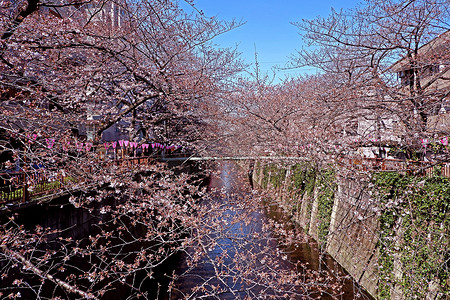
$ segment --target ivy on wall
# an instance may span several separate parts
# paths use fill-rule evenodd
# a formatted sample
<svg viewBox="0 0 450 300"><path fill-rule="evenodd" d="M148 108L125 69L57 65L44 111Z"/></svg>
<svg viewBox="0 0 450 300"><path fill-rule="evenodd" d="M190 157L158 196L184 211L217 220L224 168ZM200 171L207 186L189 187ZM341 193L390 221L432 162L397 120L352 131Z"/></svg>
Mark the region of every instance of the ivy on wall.
<svg viewBox="0 0 450 300"><path fill-rule="evenodd" d="M313 195L313 191L315 186L315 182L317 175L317 166L311 163L304 162L306 163L297 163L291 167L291 176L290 189L294 190L298 195L302 196L306 193L311 196Z"/></svg>
<svg viewBox="0 0 450 300"><path fill-rule="evenodd" d="M374 192L378 199L381 210L379 218L380 229L378 247L379 252L379 277L378 298L383 299L391 299L399 296L403 299L450 299L450 179L440 176L438 168L431 177L421 177L393 172L380 172L373 174ZM302 199L309 202L306 206L306 218L310 218L312 206L311 197L316 194L318 202L317 220L319 243L324 247L329 228L336 189L336 174L331 167L320 169L315 165L308 163L298 163L290 167L290 177L286 179L286 167L274 164L264 166L263 188L269 188L268 182L274 188L279 188L286 182L291 198L292 212L300 208ZM309 230L309 222L305 230Z"/></svg>
<svg viewBox="0 0 450 300"><path fill-rule="evenodd" d="M271 185L276 189L278 189L284 184L286 176L286 168L282 166L280 167L276 167L278 166L274 165L271 172L270 181Z"/></svg>
<svg viewBox="0 0 450 300"><path fill-rule="evenodd" d="M288 185L288 190L291 196L290 210L293 215L300 208L302 199L308 201L306 208L306 218L310 219L312 207L312 198L315 190L317 190L318 204L318 209L317 216L319 241L322 246L325 246L327 236L329 228L334 200L334 193L336 188L335 177L335 173L331 168L327 169L320 169L312 163L305 162L293 165L290 169L290 175ZM264 177L262 181L263 188L267 188L269 181L273 188L277 189L287 180L286 175L286 167L273 164L264 166ZM308 221L304 229L307 233L310 225ZM305 193L309 198L305 197Z"/></svg>
<svg viewBox="0 0 450 300"><path fill-rule="evenodd" d="M307 201L306 205L305 207L306 211L304 215L306 219L310 219L312 208L312 203L311 198L313 194L314 185L316 177L316 167L310 163L305 162L303 163L297 163L291 167L291 173L289 186L289 190L293 192L291 199L292 210L293 214L296 210L299 210L302 205L302 201ZM303 230L308 233L310 225L307 221ZM305 193L308 197L305 197Z"/></svg>
<svg viewBox="0 0 450 300"><path fill-rule="evenodd" d="M284 183L285 181L287 171L285 167L284 166L280 166L276 164L268 164L264 166L263 167L263 172L262 187L265 189L269 187L269 182L271 186L272 187L276 189L280 188Z"/></svg>
<svg viewBox="0 0 450 300"><path fill-rule="evenodd" d="M450 180L436 174L429 178L417 177L391 172L380 172L373 175L374 187L379 197L382 211L380 218L380 238L378 247L380 251L379 262L380 268L379 299L390 299L395 286L399 287L404 299L423 299L431 297L438 299L447 299L450 295L450 281L449 277L450 267ZM397 256L399 262L394 262Z"/></svg>
<svg viewBox="0 0 450 300"><path fill-rule="evenodd" d="M334 201L335 192L337 188L335 173L333 169L323 169L319 174L316 187L318 190L318 211L317 215L318 223L318 238L321 245L325 248L327 236L329 232L329 228L331 220L331 217Z"/></svg>

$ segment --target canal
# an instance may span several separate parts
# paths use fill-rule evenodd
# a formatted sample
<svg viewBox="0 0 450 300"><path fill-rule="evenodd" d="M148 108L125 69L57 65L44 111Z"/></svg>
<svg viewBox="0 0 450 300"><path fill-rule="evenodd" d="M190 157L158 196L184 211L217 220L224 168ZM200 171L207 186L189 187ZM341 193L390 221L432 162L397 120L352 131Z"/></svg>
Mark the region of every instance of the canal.
<svg viewBox="0 0 450 300"><path fill-rule="evenodd" d="M206 213L201 216L204 220L204 232L198 233L197 242L181 255L179 264L173 274L174 282L170 293L165 299L263 299L272 297L282 299L373 299L362 290L330 256L320 252L316 243L305 235L302 229L292 225L288 217L275 205L271 204L268 198L251 189L245 176L239 173L235 164L226 162L218 165L217 173L211 177L208 193L203 201Z"/></svg>
<svg viewBox="0 0 450 300"><path fill-rule="evenodd" d="M247 176L233 163L224 162L217 165L217 170L210 178L207 191L203 196L192 217L200 222L190 234L192 238L180 239L180 251L167 257L164 262L158 263L151 270L145 269L137 273L135 279L136 285L112 284L110 289L100 299L131 299L135 287L146 293L147 299L264 299L273 297L277 299L371 299L329 256L320 252L316 243L305 235L302 229L292 225L287 216L263 194L251 189ZM40 247L52 247L61 239L84 240L99 231L99 221L106 222L109 217L100 213L102 204L97 203L93 213L67 204L67 199L62 198L51 203L23 209L16 219L17 223L33 229L36 225L60 231ZM23 299L33 299L35 295L32 289L18 288L13 290L12 281L22 280L18 273L12 273L7 282L2 280L0 287L15 291L20 291ZM77 266L67 270L79 277L83 270L91 268L90 263L76 256L63 266ZM49 284L43 284L39 295L59 296L63 299L72 299L73 294L69 295ZM127 248L131 252L142 248L137 242ZM114 206L118 203L109 203Z"/></svg>

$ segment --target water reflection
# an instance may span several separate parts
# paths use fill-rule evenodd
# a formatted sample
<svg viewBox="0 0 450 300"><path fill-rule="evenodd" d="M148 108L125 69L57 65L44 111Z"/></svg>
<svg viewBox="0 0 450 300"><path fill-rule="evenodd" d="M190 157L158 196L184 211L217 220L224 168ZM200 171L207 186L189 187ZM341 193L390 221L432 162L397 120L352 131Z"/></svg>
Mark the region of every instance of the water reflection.
<svg viewBox="0 0 450 300"><path fill-rule="evenodd" d="M213 177L209 187L211 191L211 188L224 188L226 192L230 192L232 188L232 183L235 182L235 178L236 174L233 174L230 164L223 164L221 170L220 176L218 177Z"/></svg>
<svg viewBox="0 0 450 300"><path fill-rule="evenodd" d="M260 299L270 295L280 299L304 299L308 298L323 299L369 299L369 297L359 290L330 257L320 255L316 244L309 242L300 230L289 225L281 211L275 206L269 206L268 210L262 209L238 172L232 163L223 163L219 169L219 173L211 179L209 187L210 198L204 204L210 209L204 217L207 234L199 238L199 242L182 256L182 261L175 273L177 277L170 299L178 299L186 297L190 299L204 298L211 299ZM296 243L280 243L280 237L267 230L269 223L273 223L279 232L296 232Z"/></svg>

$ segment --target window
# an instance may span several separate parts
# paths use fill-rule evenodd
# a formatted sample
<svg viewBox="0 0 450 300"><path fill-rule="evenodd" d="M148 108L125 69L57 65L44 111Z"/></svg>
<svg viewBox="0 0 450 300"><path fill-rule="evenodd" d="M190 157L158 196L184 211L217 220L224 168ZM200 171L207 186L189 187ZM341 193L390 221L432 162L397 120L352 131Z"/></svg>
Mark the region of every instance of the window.
<svg viewBox="0 0 450 300"><path fill-rule="evenodd" d="M401 80L401 86L403 87L408 86L412 86L414 81L414 74L412 69L408 69L410 70L403 70L399 72L398 71L398 76Z"/></svg>

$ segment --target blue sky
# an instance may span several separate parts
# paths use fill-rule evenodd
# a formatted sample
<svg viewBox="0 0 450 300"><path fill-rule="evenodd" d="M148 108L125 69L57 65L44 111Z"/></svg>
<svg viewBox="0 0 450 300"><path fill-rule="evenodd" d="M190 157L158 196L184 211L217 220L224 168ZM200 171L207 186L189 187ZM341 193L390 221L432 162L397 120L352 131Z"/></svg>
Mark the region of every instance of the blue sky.
<svg viewBox="0 0 450 300"><path fill-rule="evenodd" d="M237 45L245 61L249 63L254 63L255 46L258 54L258 59L262 71L267 72L274 66L284 66L290 55L294 54L296 49L301 49L302 41L297 28L289 23L307 19L311 19L317 16L327 16L330 12L332 7L336 10L351 8L355 8L361 0L342 0L338 1L324 0L258 0L195 0L196 7L208 16L216 16L221 20L241 19L247 24L221 36L213 41L217 44L224 47ZM307 71L312 72L313 70L277 71L277 78L283 77L288 74L294 75L300 72Z"/></svg>

